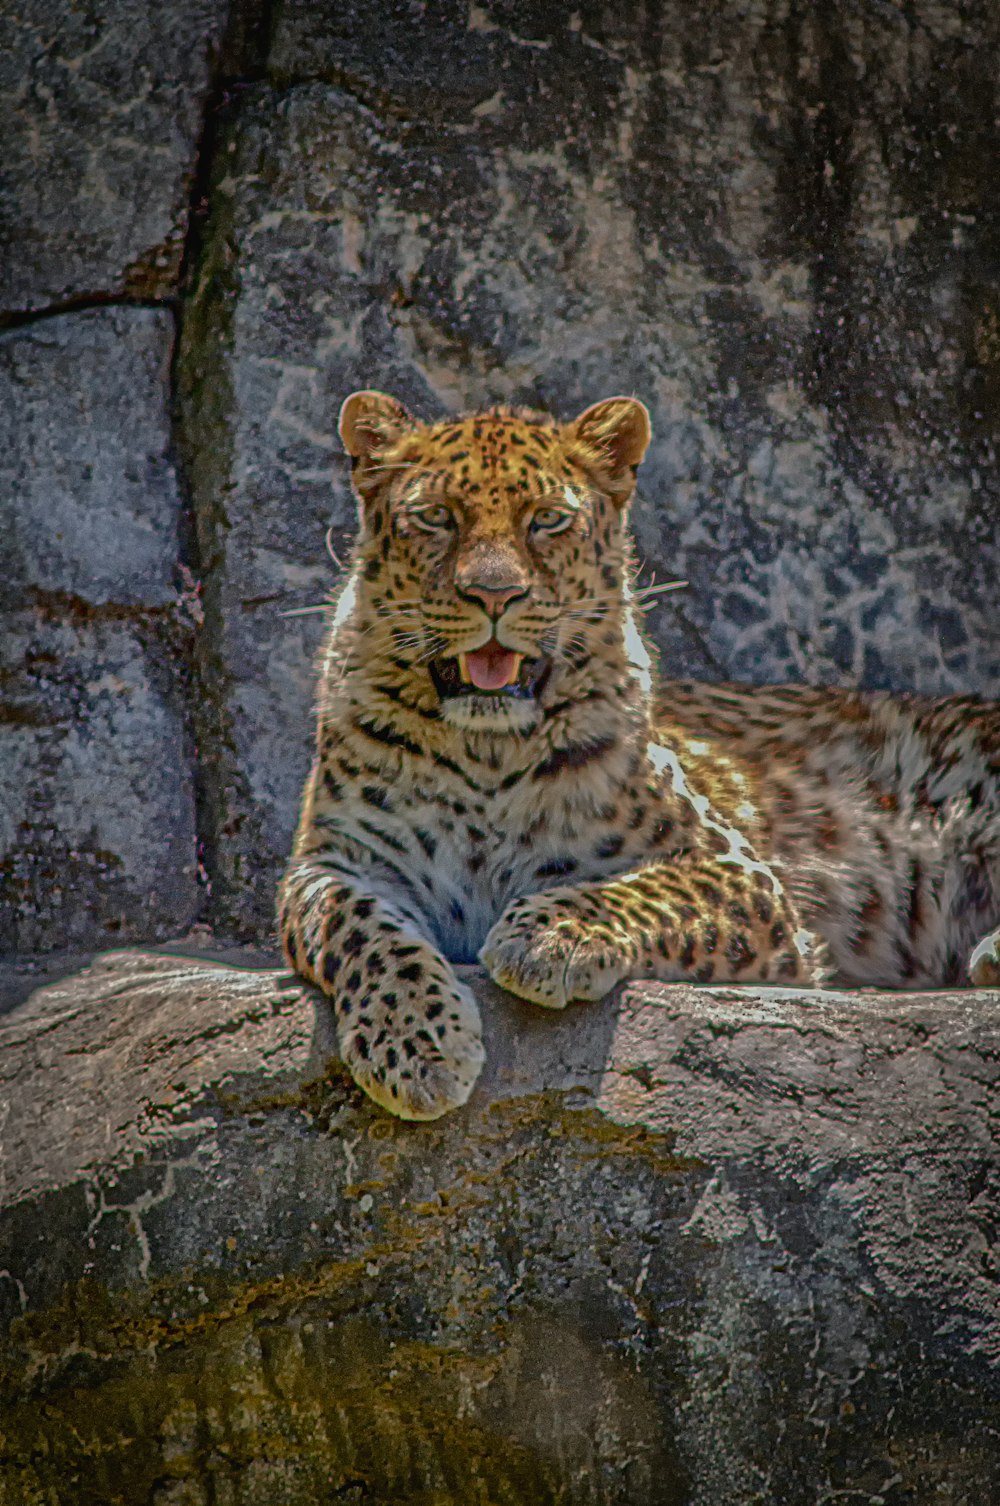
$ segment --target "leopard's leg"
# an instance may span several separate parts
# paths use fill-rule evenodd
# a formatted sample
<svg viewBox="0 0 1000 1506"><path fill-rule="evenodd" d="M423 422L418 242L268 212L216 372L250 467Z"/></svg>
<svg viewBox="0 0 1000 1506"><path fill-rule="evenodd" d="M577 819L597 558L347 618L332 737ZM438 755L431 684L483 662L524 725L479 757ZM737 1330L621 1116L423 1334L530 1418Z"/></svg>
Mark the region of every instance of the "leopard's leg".
<svg viewBox="0 0 1000 1506"><path fill-rule="evenodd" d="M328 861L311 858L293 862L279 889L279 921L285 954L295 970L318 985L332 1000L340 1052L354 1079L376 1102L400 1117L413 1120L432 1120L467 1101L484 1061L479 1011L471 992L459 982L450 966L420 932L418 918L407 913L404 905L371 894L360 877Z"/></svg>
<svg viewBox="0 0 1000 1506"><path fill-rule="evenodd" d="M776 878L758 864L739 866L708 858L657 864L603 883L553 889L514 901L487 935L480 957L496 983L533 1002L558 1009L573 999L598 1000L622 980L644 978L730 981L823 982L823 946L803 926Z"/></svg>
<svg viewBox="0 0 1000 1506"><path fill-rule="evenodd" d="M1000 928L983 938L976 946L970 956L968 966L969 978L973 987L1000 987Z"/></svg>

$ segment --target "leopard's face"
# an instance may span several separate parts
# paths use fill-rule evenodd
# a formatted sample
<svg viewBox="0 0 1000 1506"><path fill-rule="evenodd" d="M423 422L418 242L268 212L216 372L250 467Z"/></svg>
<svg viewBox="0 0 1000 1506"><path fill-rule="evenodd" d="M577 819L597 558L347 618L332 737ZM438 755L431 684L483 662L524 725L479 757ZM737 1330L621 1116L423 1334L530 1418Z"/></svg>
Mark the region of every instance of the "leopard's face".
<svg viewBox="0 0 1000 1506"><path fill-rule="evenodd" d="M473 730L526 732L541 719L546 699L559 693L559 681L598 652L621 605L625 542L623 515L650 432L644 407L630 399L608 399L566 426L538 414L501 410L428 426L417 423L392 398L365 392L348 399L341 416L341 433L355 460L354 482L362 507L362 604L373 651L383 648L399 672L424 683L424 704L436 701L443 720Z"/></svg>

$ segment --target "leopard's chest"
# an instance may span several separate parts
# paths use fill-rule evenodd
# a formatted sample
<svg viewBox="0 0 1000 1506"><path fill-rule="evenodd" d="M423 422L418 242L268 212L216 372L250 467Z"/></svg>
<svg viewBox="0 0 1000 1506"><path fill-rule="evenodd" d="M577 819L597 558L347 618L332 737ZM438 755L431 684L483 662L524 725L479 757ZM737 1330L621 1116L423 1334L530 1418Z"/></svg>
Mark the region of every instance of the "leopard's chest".
<svg viewBox="0 0 1000 1506"><path fill-rule="evenodd" d="M490 928L514 898L559 881L558 877L538 878L538 868L552 861L553 841L510 824L501 808L446 822L435 831L422 827L423 836L432 835L435 855L430 859L422 848L405 877L422 893L424 912L438 946L451 962L474 963Z"/></svg>
<svg viewBox="0 0 1000 1506"><path fill-rule="evenodd" d="M370 852L379 869L411 904L415 902L436 944L452 963L474 962L491 927L513 899L558 885L598 879L623 870L634 860L633 842L615 838L602 853L600 837L595 838L593 819L571 801L550 798L536 788L515 792L411 787L404 790L397 786L384 806L377 810L352 805L339 810L337 828ZM628 829L613 816L605 827Z"/></svg>
<svg viewBox="0 0 1000 1506"><path fill-rule="evenodd" d="M554 759L514 771L437 766L387 778L379 789L353 789L347 800L327 812L328 827L349 838L355 851L363 850L383 893L386 884L420 912L422 924L450 962L474 962L490 929L514 899L554 888L599 882L701 845L726 852L725 860L756 867L741 834L719 821L708 808L708 800L689 790L675 755L650 744L645 758L635 758L627 747L616 748L615 757L585 758L591 743L553 769Z"/></svg>

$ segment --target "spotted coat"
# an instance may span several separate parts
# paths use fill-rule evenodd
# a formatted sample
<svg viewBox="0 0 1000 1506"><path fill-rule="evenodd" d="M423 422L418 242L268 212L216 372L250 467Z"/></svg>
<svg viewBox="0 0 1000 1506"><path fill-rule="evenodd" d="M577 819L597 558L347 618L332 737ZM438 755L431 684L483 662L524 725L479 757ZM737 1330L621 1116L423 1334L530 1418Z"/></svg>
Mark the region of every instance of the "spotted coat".
<svg viewBox="0 0 1000 1506"><path fill-rule="evenodd" d="M278 908L289 962L331 996L343 1058L362 1087L389 1110L410 1119L433 1118L467 1099L484 1060L477 1006L452 966L479 958L500 985L544 1007L600 998L624 978L923 986L1000 980L1000 707L965 698L930 701L793 686L766 688L659 681L631 599L627 506L650 433L646 410L634 399L607 399L564 426L540 414L500 409L425 426L388 396L366 391L346 400L339 428L352 462L362 524L350 572L335 607L321 662L317 751Z"/></svg>

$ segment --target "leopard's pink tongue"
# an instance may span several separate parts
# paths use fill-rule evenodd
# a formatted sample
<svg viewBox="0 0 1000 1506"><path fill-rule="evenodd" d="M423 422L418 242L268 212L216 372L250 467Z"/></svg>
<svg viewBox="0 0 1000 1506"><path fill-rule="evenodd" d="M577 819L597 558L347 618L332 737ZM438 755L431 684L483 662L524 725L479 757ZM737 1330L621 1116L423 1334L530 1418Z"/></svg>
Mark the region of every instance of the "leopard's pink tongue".
<svg viewBox="0 0 1000 1506"><path fill-rule="evenodd" d="M475 651L461 656L461 664L469 679L476 688L488 691L501 689L514 683L517 678L522 655L508 649L494 641Z"/></svg>

